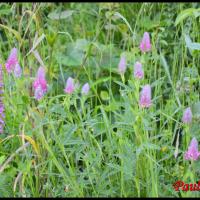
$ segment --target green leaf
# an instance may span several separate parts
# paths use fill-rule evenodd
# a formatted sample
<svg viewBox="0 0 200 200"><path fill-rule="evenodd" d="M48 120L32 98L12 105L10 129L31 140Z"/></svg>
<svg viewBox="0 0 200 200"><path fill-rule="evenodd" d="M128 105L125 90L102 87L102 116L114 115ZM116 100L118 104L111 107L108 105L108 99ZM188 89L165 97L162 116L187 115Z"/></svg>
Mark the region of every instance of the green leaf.
<svg viewBox="0 0 200 200"><path fill-rule="evenodd" d="M106 100L105 101L110 99L109 95L107 91L101 91L100 96L102 99L102 100Z"/></svg>
<svg viewBox="0 0 200 200"><path fill-rule="evenodd" d="M93 87L95 87L95 86L100 84L103 83L110 81L111 77L102 77L104 78L100 78L93 83Z"/></svg>
<svg viewBox="0 0 200 200"><path fill-rule="evenodd" d="M54 106L50 108L50 112L53 113L60 114L63 118L66 117L66 113L62 105L58 104L54 104L56 105L52 105Z"/></svg>
<svg viewBox="0 0 200 200"><path fill-rule="evenodd" d="M29 103L29 97L24 95L22 97L22 102L23 100L24 104L28 105Z"/></svg>
<svg viewBox="0 0 200 200"><path fill-rule="evenodd" d="M64 65L73 67L78 66L80 66L82 63L84 56L83 52L80 52L72 50L70 54L69 52L69 55L65 56L61 54L58 54L57 56L57 60L63 64Z"/></svg>
<svg viewBox="0 0 200 200"><path fill-rule="evenodd" d="M74 12L74 10L65 10L67 11L57 12L55 11L50 13L48 16L50 19L56 20L65 19L71 16Z"/></svg>
<svg viewBox="0 0 200 200"><path fill-rule="evenodd" d="M9 8L5 8L7 9L0 9L0 16L5 15L9 15L11 13L11 9Z"/></svg>
<svg viewBox="0 0 200 200"><path fill-rule="evenodd" d="M195 42L191 44L191 49L194 50L200 50L200 43L197 43Z"/></svg>
<svg viewBox="0 0 200 200"><path fill-rule="evenodd" d="M191 110L192 108L192 112L194 116L195 115L199 117L200 117L200 101L198 102L197 102L193 104Z"/></svg>
<svg viewBox="0 0 200 200"><path fill-rule="evenodd" d="M192 8L188 8L190 9L183 10L177 17L175 21L175 26L176 26L185 19L190 16L194 14L192 13L196 11L196 9Z"/></svg>
<svg viewBox="0 0 200 200"><path fill-rule="evenodd" d="M192 42L190 36L185 34L184 37L185 35L185 39L186 45L189 49L194 50L200 50L200 43Z"/></svg>
<svg viewBox="0 0 200 200"><path fill-rule="evenodd" d="M83 61L85 54L86 51L89 46L89 41L88 41L84 39L77 39L76 42L69 43L67 46L66 53L58 53L56 57L57 61L64 65L73 67L77 67L81 65Z"/></svg>
<svg viewBox="0 0 200 200"><path fill-rule="evenodd" d="M4 162L5 158L5 155L1 156L0 157L0 165Z"/></svg>

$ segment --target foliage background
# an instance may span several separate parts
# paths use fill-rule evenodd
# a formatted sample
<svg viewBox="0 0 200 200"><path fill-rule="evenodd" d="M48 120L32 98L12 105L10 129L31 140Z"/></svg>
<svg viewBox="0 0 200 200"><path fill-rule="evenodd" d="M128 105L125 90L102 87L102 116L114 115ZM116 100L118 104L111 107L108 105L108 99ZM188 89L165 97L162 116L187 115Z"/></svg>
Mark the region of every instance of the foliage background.
<svg viewBox="0 0 200 200"><path fill-rule="evenodd" d="M187 149L190 139L195 136L199 142L199 115L200 111L199 90L200 56L199 14L200 15L199 3L46 3L0 3L0 62L4 64L12 48L17 47L19 51L18 57L23 70L23 76L19 79L9 76L4 69L4 101L6 113L5 126L5 131L0 137L0 197L7 197L74 197L87 197L91 196L96 197L158 197L169 196L174 197L199 196L199 192L175 192L172 185L175 181L182 180L187 183L193 183L199 180L200 175L199 160L193 163L183 160L183 154ZM48 94L39 102L35 101L31 86L37 70L41 64L47 68ZM63 93L66 80L69 76L74 77L82 85L86 82L90 82L91 90L89 96L83 98L78 91L70 97ZM141 111L138 107L137 97L142 86L149 83L152 87L153 105L150 109ZM145 30L151 34L152 50L149 54L142 55L138 47ZM133 77L133 65L138 60L142 60L146 77L140 83L136 83ZM116 70L122 54L126 55L128 67L124 82ZM182 111L190 105L194 116L191 126L186 126L181 123ZM178 151L178 158L173 157L176 147Z"/></svg>

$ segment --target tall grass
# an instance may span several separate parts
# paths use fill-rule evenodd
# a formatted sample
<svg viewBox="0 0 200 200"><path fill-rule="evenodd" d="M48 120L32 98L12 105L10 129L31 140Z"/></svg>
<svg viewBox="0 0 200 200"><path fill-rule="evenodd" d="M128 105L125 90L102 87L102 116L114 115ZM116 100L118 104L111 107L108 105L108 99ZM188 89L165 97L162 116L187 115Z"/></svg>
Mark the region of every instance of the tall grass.
<svg viewBox="0 0 200 200"><path fill-rule="evenodd" d="M4 89L5 121L4 133L0 135L0 197L156 197L199 197L199 192L176 192L173 187L173 183L179 180L189 183L194 183L199 180L200 174L199 161L190 162L182 158L188 147L190 140L195 136L199 142L199 71L199 47L192 43L186 44L187 35L193 42L200 43L199 28L199 3L179 3L175 4L163 3L14 3L1 3L0 8L0 48L1 54L0 61L4 69ZM48 93L39 101L35 100L32 86L38 67L43 64L47 71ZM24 70L21 78L17 78L12 75L7 74L4 65L12 47L18 48L20 64ZM64 93L65 82L69 76L73 77L81 86L88 81L91 88L88 96L81 95L80 89L69 95ZM141 89L146 84L150 84L152 89L152 106L148 109L141 109L138 104ZM152 51L142 55L138 47L144 32L149 32L151 36ZM136 61L142 62L144 70L144 79L136 80L133 76L133 66ZM183 125L181 120L184 109L190 105L194 117L191 125ZM125 55L127 60L127 70L124 76L118 75L117 68L121 55ZM173 155L178 150L178 157ZM195 9L187 11L188 7Z"/></svg>

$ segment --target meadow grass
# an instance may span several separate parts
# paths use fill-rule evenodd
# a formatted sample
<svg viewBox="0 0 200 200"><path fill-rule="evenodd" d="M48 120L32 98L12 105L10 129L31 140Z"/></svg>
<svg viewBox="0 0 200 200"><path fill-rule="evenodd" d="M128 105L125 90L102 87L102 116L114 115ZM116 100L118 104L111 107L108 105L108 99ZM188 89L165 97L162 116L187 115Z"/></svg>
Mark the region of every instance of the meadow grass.
<svg viewBox="0 0 200 200"><path fill-rule="evenodd" d="M199 129L200 112L199 87L200 59L199 55L200 45L199 3L45 3L0 3L0 62L3 67L5 122L4 132L0 136L0 197L190 197L200 197L199 191L174 191L173 184L180 179L186 183L194 183L200 180L200 169L198 160L194 161L185 160L184 155L193 136L200 142ZM40 101L35 99L32 84L35 79L39 66L45 66L48 91ZM8 74L5 68L5 63L13 47L18 48L18 57L22 72L22 76L18 79L12 74ZM150 84L152 91L152 105L148 108L139 108L139 99L142 86ZM149 32L152 47L150 52L142 53L139 48L144 32ZM80 86L73 94L69 95L64 92L67 77L73 77ZM137 81L133 75L133 67L137 60L143 64L144 78ZM182 123L183 113L186 107L191 107L193 116L191 125ZM121 76L117 70L121 55L126 56L127 66L125 74ZM88 95L82 95L80 89L87 81L91 87Z"/></svg>

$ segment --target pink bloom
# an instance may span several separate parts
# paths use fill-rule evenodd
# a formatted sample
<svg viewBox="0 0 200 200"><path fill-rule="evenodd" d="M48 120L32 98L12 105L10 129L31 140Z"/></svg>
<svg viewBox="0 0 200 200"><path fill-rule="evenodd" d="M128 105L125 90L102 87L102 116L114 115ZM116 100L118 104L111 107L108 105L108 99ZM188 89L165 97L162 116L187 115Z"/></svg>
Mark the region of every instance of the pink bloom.
<svg viewBox="0 0 200 200"><path fill-rule="evenodd" d="M64 88L65 93L66 93L70 94L73 93L74 89L75 91L74 79L70 77L67 79L65 90Z"/></svg>
<svg viewBox="0 0 200 200"><path fill-rule="evenodd" d="M134 68L134 74L135 78L142 79L144 75L144 73L142 69L142 64L140 62L136 62Z"/></svg>
<svg viewBox="0 0 200 200"><path fill-rule="evenodd" d="M87 95L89 91L90 87L88 83L85 83L82 88L82 89L81 93L85 95Z"/></svg>
<svg viewBox="0 0 200 200"><path fill-rule="evenodd" d="M34 95L37 100L41 99L47 91L47 83L45 77L45 69L42 67L41 66L38 70L36 78L33 84L33 86L35 90L35 95Z"/></svg>
<svg viewBox="0 0 200 200"><path fill-rule="evenodd" d="M197 160L200 155L200 152L198 152L198 142L195 137L191 140L191 141L187 152L186 152L184 156L185 160Z"/></svg>
<svg viewBox="0 0 200 200"><path fill-rule="evenodd" d="M126 60L125 56L122 56L118 65L118 70L120 74L124 74L126 70Z"/></svg>
<svg viewBox="0 0 200 200"><path fill-rule="evenodd" d="M37 72L37 78L40 79L45 79L45 71L44 67L39 67L38 71Z"/></svg>
<svg viewBox="0 0 200 200"><path fill-rule="evenodd" d="M140 99L139 103L140 107L145 108L145 107L147 108L151 106L151 89L150 85L145 85L142 90L140 94Z"/></svg>
<svg viewBox="0 0 200 200"><path fill-rule="evenodd" d="M43 91L46 92L47 90L47 85L45 77L45 69L42 67L41 66L38 70L36 79L35 80L33 84L34 89L35 89L40 86Z"/></svg>
<svg viewBox="0 0 200 200"><path fill-rule="evenodd" d="M15 65L14 72L15 77L20 77L22 73L22 71L20 65L18 63Z"/></svg>
<svg viewBox="0 0 200 200"><path fill-rule="evenodd" d="M186 108L183 114L182 121L185 123L191 123L192 121L192 112L189 106L187 109Z"/></svg>
<svg viewBox="0 0 200 200"><path fill-rule="evenodd" d="M45 93L42 89L41 86L38 86L35 90L34 95L37 100L39 100L43 97Z"/></svg>
<svg viewBox="0 0 200 200"><path fill-rule="evenodd" d="M150 51L151 49L150 37L148 32L145 32L143 36L142 40L140 44L140 49L143 53L146 52Z"/></svg>
<svg viewBox="0 0 200 200"><path fill-rule="evenodd" d="M46 92L47 90L47 83L45 79L42 79L36 78L33 84L34 89L36 89L40 86L43 91Z"/></svg>
<svg viewBox="0 0 200 200"><path fill-rule="evenodd" d="M6 62L5 66L8 73L11 73L12 70L14 70L15 66L18 62L17 55L17 49L15 48L14 47L11 51L11 52Z"/></svg>

